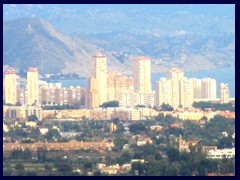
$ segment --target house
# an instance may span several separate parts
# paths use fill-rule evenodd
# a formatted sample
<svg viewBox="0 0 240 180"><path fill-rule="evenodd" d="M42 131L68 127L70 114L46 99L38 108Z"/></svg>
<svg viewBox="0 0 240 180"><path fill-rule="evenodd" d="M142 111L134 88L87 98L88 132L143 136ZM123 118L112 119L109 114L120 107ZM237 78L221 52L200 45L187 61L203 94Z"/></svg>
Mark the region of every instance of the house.
<svg viewBox="0 0 240 180"><path fill-rule="evenodd" d="M153 143L152 139L149 137L145 138L144 139L142 138L141 138L137 140L137 144L138 146L142 146L148 143L151 144Z"/></svg>
<svg viewBox="0 0 240 180"><path fill-rule="evenodd" d="M207 153L207 158L212 159L217 159L230 158L234 158L235 156L235 148L227 149L228 148L224 149L219 149L209 150Z"/></svg>
<svg viewBox="0 0 240 180"><path fill-rule="evenodd" d="M192 146L193 146L197 145L199 140L190 140L186 141L188 140L183 140L181 136L180 135L179 142L179 150L180 152L187 151L185 152L190 152L190 151L189 147Z"/></svg>
<svg viewBox="0 0 240 180"><path fill-rule="evenodd" d="M9 130L9 129L6 124L3 123L3 130L4 132L8 132Z"/></svg>
<svg viewBox="0 0 240 180"><path fill-rule="evenodd" d="M173 123L175 124L171 124L170 127L173 128L183 128L182 124L178 123Z"/></svg>
<svg viewBox="0 0 240 180"><path fill-rule="evenodd" d="M116 174L130 171L131 169L131 164L124 164L121 166L118 164L111 165L107 166L106 164L100 163L98 164L97 165L98 170L102 173L111 174Z"/></svg>
<svg viewBox="0 0 240 180"><path fill-rule="evenodd" d="M158 131L162 131L160 130L164 127L159 125L153 125L155 126L151 126L150 129L153 130Z"/></svg>
<svg viewBox="0 0 240 180"><path fill-rule="evenodd" d="M204 146L202 147L203 151L207 152L211 150L217 150L217 146Z"/></svg>
<svg viewBox="0 0 240 180"><path fill-rule="evenodd" d="M135 162L142 163L146 162L145 161L144 159L132 159L131 162L131 164Z"/></svg>
<svg viewBox="0 0 240 180"><path fill-rule="evenodd" d="M44 135L48 132L48 128L39 128L40 133L43 135Z"/></svg>
<svg viewBox="0 0 240 180"><path fill-rule="evenodd" d="M31 127L36 127L37 125L37 123L33 121L29 121L31 122L26 122L25 125Z"/></svg>

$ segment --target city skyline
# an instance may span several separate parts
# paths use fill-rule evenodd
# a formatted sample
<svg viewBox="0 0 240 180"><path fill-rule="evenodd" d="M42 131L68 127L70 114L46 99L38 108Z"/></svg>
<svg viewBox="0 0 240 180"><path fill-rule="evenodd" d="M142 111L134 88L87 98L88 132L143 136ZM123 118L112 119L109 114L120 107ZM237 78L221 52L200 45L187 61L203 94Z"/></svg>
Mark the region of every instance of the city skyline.
<svg viewBox="0 0 240 180"><path fill-rule="evenodd" d="M3 11L3 176L235 176L235 50L235 4L3 4Z"/></svg>
<svg viewBox="0 0 240 180"><path fill-rule="evenodd" d="M75 105L80 102L86 108L94 108L98 107L104 103L115 100L119 102L121 106L125 107L130 106L142 105L154 107L156 104L159 108L163 102L170 105L175 109L180 107L187 108L191 107L194 100L204 99L210 101L217 101L216 93L217 87L215 79L208 78L198 79L192 77L188 78L184 77L184 72L175 68L171 68L166 74L166 78L159 77L159 81L155 81L156 85L155 89L152 89L151 80L151 59L144 57L137 57L133 58L134 67L133 72L133 77L128 77L112 71L108 72L107 67L107 57L101 54L93 55L94 64L92 74L94 75L88 79L88 88L80 87L83 90L78 89L79 95L76 90L70 92L68 87L64 92L62 89L61 84L55 84L53 88L49 85L41 87L38 82L39 81L37 68L30 67L28 70L26 88L17 87L16 82L14 84L15 90L17 94L13 104L19 103L24 105L27 100L28 105L36 104L40 104L48 102L52 104L68 104ZM230 96L229 89L226 89L222 94L223 88L221 83L220 92L221 90L220 103L226 103L230 101ZM16 76L14 71L8 70L5 74L4 85L8 79L9 73L14 75L16 81ZM4 93L11 86L10 90L14 89L13 86L8 83L4 89ZM44 87L48 87L49 91L44 90ZM75 99L80 96L77 101L70 99ZM50 91L54 93L54 95L50 95ZM70 94L64 96L65 92ZM21 99L21 103L16 101ZM52 88L57 90L50 90ZM5 98L5 93L3 95Z"/></svg>

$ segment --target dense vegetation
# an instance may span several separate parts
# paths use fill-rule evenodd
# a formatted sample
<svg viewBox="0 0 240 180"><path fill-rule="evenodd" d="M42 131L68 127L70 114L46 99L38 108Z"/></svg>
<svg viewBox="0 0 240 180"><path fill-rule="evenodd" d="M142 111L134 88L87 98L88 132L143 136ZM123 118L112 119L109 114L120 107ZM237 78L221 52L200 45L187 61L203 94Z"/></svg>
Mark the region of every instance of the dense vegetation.
<svg viewBox="0 0 240 180"><path fill-rule="evenodd" d="M193 103L193 107L198 108L199 108L204 111L204 110L208 109L212 109L214 111L221 110L219 111L224 111L228 110L231 111L235 111L235 107L230 103L221 104L219 103L205 102L201 101L203 102L195 102Z"/></svg>
<svg viewBox="0 0 240 180"><path fill-rule="evenodd" d="M67 105L59 105L47 106L47 105L42 107L44 111L45 110L57 110L72 109L76 109L74 106L66 104Z"/></svg>
<svg viewBox="0 0 240 180"><path fill-rule="evenodd" d="M100 107L104 108L113 107L119 107L119 102L117 101L111 101L103 103Z"/></svg>
<svg viewBox="0 0 240 180"><path fill-rule="evenodd" d="M41 141L45 141L52 142L56 141L61 142L66 142L74 139L78 141L101 141L107 139L113 140L115 147L104 152L99 152L91 149L87 150L71 151L67 152L61 151L47 151L39 148L38 152L32 152L28 150L23 151L19 149L11 152L4 152L4 175L87 175L91 172L95 175L104 175L96 167L98 163L105 163L109 165L117 163L121 165L125 163L131 163L131 159L144 159L146 162L142 164L136 162L132 163L132 170L124 175L205 175L210 172L217 173L235 173L235 159L227 159L217 160L207 159L205 154L201 148L206 145L216 146L219 148L230 148L235 147L235 138L231 137L235 130L235 119L227 118L217 115L208 121L203 117L203 124L196 121L181 120L170 115L165 115L161 113L149 121L121 121L117 118L110 121L95 121L86 119L79 121L67 121L63 122L50 120L38 121L39 127L28 127L24 125L24 121L17 121L23 126L19 126L10 127L9 131L4 133L4 137L8 137L4 141L16 142L17 140L26 143L31 143ZM200 140L197 146L191 147L189 153L185 152L180 153L178 149L178 144L176 140L181 135L183 139L190 140L196 139ZM153 143L140 146L136 144L140 136L144 138L148 137L152 139ZM56 129L52 126L57 126L62 133L78 133L73 137L65 137ZM43 126L49 129L46 134L41 134L38 128ZM109 124L114 123L117 127L116 131L110 133ZM151 125L158 125L162 126L162 130L150 130ZM170 126L173 124L178 124L178 127ZM82 172L74 172L79 168ZM10 120L4 123L11 124ZM129 145L124 148L125 143ZM127 130L129 133L125 134Z"/></svg>

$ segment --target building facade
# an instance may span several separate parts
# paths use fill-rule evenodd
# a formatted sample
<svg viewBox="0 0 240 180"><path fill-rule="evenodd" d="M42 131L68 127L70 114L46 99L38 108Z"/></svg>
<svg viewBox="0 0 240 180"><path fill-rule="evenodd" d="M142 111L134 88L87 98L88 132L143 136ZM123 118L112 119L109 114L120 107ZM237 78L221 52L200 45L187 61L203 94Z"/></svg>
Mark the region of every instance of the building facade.
<svg viewBox="0 0 240 180"><path fill-rule="evenodd" d="M4 83L4 94L5 102L6 104L10 104L15 105L17 101L17 89L16 72L13 70L9 70L5 72Z"/></svg>
<svg viewBox="0 0 240 180"><path fill-rule="evenodd" d="M230 101L230 94L228 86L228 84L221 83L220 86L220 93L221 91L220 100L221 104L225 103L229 103Z"/></svg>
<svg viewBox="0 0 240 180"><path fill-rule="evenodd" d="M134 60L134 88L135 92L140 93L146 93L144 94L152 93L151 80L151 62L149 58L144 57L140 56L142 57L136 57Z"/></svg>
<svg viewBox="0 0 240 180"><path fill-rule="evenodd" d="M28 99L28 105L39 104L39 88L38 85L39 87L38 79L39 81L38 76L38 72L37 68L30 67L27 72L27 83Z"/></svg>

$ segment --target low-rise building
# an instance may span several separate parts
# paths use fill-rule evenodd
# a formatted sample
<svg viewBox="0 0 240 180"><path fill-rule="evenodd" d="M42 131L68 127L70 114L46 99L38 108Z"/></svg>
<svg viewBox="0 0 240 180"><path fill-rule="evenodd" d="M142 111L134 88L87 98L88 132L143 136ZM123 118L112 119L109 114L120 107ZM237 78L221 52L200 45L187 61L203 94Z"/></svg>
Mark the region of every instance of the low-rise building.
<svg viewBox="0 0 240 180"><path fill-rule="evenodd" d="M153 143L152 139L149 137L145 138L140 138L137 140L137 144L138 146L142 146L148 143L151 144Z"/></svg>
<svg viewBox="0 0 240 180"><path fill-rule="evenodd" d="M188 140L183 140L181 136L180 135L179 142L179 150L180 152L187 151L185 152L190 152L190 151L189 147L192 146L193 146L197 145L199 140L190 140L186 141Z"/></svg>
<svg viewBox="0 0 240 180"><path fill-rule="evenodd" d="M37 125L37 123L33 121L28 121L30 122L26 122L25 125L31 127L36 127Z"/></svg>
<svg viewBox="0 0 240 180"><path fill-rule="evenodd" d="M150 127L151 130L160 131L162 130L163 126L158 125L154 125Z"/></svg>
<svg viewBox="0 0 240 180"><path fill-rule="evenodd" d="M9 130L9 129L6 124L3 123L3 130L4 132L8 132Z"/></svg>
<svg viewBox="0 0 240 180"><path fill-rule="evenodd" d="M39 128L40 133L43 135L44 135L49 131L48 128Z"/></svg>
<svg viewBox="0 0 240 180"><path fill-rule="evenodd" d="M6 118L11 118L9 119L16 118L27 119L28 117L28 116L32 115L36 115L39 120L43 119L42 118L42 108L37 106L3 106L3 117Z"/></svg>
<svg viewBox="0 0 240 180"><path fill-rule="evenodd" d="M121 166L118 164L111 165L107 166L107 165L102 163L98 163L97 166L98 170L102 173L111 174L109 175L114 174L115 174L127 172L131 170L131 164L124 164Z"/></svg>
<svg viewBox="0 0 240 180"><path fill-rule="evenodd" d="M131 162L131 164L136 162L144 164L142 163L145 163L145 160L143 159L132 159Z"/></svg>
<svg viewBox="0 0 240 180"><path fill-rule="evenodd" d="M235 156L235 148L227 148L225 149L217 149L209 150L207 153L207 158L212 159L217 159L230 158L234 158Z"/></svg>
<svg viewBox="0 0 240 180"><path fill-rule="evenodd" d="M115 108L96 108L89 111L89 119L94 120L110 120L116 118L117 118L120 120L145 120L149 117L155 116L159 113L153 109L149 108L127 108L117 107Z"/></svg>

